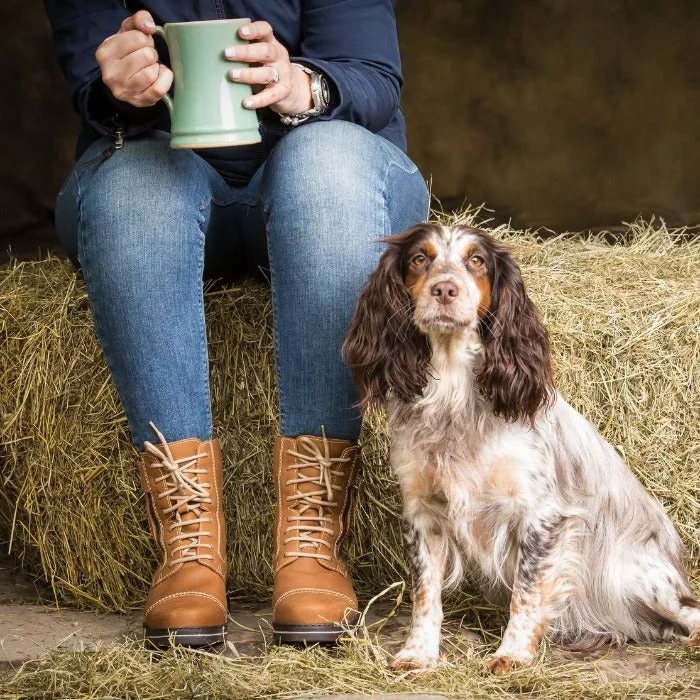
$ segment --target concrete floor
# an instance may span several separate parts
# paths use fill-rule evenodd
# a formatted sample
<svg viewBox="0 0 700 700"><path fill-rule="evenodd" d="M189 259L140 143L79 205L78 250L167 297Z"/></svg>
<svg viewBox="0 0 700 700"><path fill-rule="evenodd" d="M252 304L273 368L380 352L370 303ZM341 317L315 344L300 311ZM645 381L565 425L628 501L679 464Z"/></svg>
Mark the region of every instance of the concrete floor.
<svg viewBox="0 0 700 700"><path fill-rule="evenodd" d="M36 582L20 570L16 562L10 557L0 555L0 667L16 666L27 660L37 659L53 650L90 650L101 644L119 641L126 637L134 639L142 636L142 616L140 612L124 615L60 609L51 604L51 591L41 582ZM232 608L228 637L233 647L230 652L245 656L258 655L263 649L266 636L270 636L271 608L237 603Z"/></svg>
<svg viewBox="0 0 700 700"><path fill-rule="evenodd" d="M142 633L142 613L125 615L96 613L57 609L48 603L42 604L38 600L49 600L50 592L44 584L34 581L20 570L15 560L0 554L0 672L16 668L24 662L37 659L54 650L88 651L100 644L115 643L125 638L139 638ZM231 606L226 655L253 656L261 654L265 645L265 639L270 637L271 608L238 603ZM440 700L444 696L417 694L374 695L374 700ZM342 695L314 699L319 700L354 700L360 696ZM402 614L394 628L394 634L408 622L407 615ZM301 697L294 700L305 700Z"/></svg>
<svg viewBox="0 0 700 700"><path fill-rule="evenodd" d="M116 643L126 638L139 638L142 633L141 612L126 615L97 613L55 608L51 603L51 593L46 584L33 579L21 571L16 561L10 557L0 554L0 672L15 668L25 661L38 659L55 649L90 651L100 644ZM633 649L607 649L593 656L571 652L552 646L548 652L549 662L591 661L596 657L596 665L602 677L659 677L691 673L700 679L700 660L689 668ZM271 611L269 606L234 602L231 606L231 618L228 631L229 644L224 653L242 657L260 655L271 636ZM382 646L392 653L398 650L406 633L410 615L408 608L404 606L382 629ZM460 627L459 620L447 620L444 625L453 635L457 634L468 643L484 643L478 634ZM374 698L397 700L409 697L413 700L433 700L439 696L417 695L378 695ZM370 625L386 616L388 611L378 606L374 615L369 614L366 621ZM684 649L682 641L657 645L674 650ZM329 696L324 700L349 700L352 696Z"/></svg>

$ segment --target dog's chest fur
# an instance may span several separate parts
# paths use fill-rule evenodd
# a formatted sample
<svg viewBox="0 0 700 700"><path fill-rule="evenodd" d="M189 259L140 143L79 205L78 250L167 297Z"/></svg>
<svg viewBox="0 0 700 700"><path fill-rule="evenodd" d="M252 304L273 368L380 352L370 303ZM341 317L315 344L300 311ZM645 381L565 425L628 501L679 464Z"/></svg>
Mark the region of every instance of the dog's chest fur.
<svg viewBox="0 0 700 700"><path fill-rule="evenodd" d="M493 416L474 389L473 362L441 362L438 355L435 371L421 399L411 404L389 403L389 420L392 439L391 464L402 488L405 514L410 518L429 519L431 529L450 540L461 556L476 560L489 579L510 579L514 573L517 523L523 510L530 507L531 491L528 487L530 464L537 464L529 450L522 450L527 429L521 424L508 424Z"/></svg>

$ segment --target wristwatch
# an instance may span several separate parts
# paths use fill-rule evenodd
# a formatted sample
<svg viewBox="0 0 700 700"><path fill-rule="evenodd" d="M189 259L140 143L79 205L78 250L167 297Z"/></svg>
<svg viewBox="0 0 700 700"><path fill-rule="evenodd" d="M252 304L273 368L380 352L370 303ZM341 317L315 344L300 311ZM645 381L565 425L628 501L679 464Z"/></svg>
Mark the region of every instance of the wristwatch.
<svg viewBox="0 0 700 700"><path fill-rule="evenodd" d="M293 63L294 67L306 73L310 76L310 84L313 107L308 111L296 114L280 114L280 120L285 126L294 127L306 121L311 117L317 116L327 112L330 104L330 89L328 81L324 75L301 64Z"/></svg>

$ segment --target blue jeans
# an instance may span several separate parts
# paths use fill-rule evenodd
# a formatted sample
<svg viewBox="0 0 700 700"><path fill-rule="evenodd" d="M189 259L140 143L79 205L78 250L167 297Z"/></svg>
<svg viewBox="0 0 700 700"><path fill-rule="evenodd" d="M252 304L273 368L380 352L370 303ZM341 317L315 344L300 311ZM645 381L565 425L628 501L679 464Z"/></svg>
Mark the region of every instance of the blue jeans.
<svg viewBox="0 0 700 700"><path fill-rule="evenodd" d="M57 198L56 225L63 249L83 270L98 336L129 423L133 441L140 450L145 440L157 440L148 423L152 421L169 441L190 437L212 439L212 423L203 295L204 278L231 277L268 265L273 297L275 350L282 435L319 434L323 424L329 437L357 440L360 424L356 394L339 352L359 291L383 251L378 239L401 231L428 218L428 196L425 182L411 160L391 143L356 125L329 120L300 126L285 135L246 187L232 187L194 151L170 149L168 134L156 131L128 141L108 158L101 157L111 143L105 138L93 144L77 163Z"/></svg>

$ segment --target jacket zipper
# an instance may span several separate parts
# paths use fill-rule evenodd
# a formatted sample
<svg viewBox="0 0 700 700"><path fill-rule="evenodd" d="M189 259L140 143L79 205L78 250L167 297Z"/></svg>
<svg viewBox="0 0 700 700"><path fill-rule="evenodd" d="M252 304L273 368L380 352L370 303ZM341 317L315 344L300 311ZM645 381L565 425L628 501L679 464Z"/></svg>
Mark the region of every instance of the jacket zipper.
<svg viewBox="0 0 700 700"><path fill-rule="evenodd" d="M114 150L119 150L123 148L124 142L124 129L122 125L118 125L115 130L114 136L113 143Z"/></svg>
<svg viewBox="0 0 700 700"><path fill-rule="evenodd" d="M124 134L125 134L123 125L117 124L113 133L112 142L102 153L99 157L100 162L103 162L110 158L117 150L121 150L124 145Z"/></svg>

